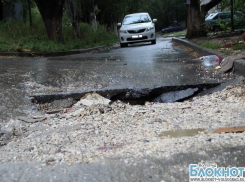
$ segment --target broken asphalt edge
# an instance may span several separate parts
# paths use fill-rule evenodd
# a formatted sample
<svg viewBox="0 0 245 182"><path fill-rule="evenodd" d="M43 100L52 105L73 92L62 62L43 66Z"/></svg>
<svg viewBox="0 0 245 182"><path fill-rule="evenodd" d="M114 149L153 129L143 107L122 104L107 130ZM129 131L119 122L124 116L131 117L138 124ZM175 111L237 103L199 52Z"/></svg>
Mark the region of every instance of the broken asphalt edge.
<svg viewBox="0 0 245 182"><path fill-rule="evenodd" d="M198 93L204 90L204 89L208 89L213 88L220 85L222 83L210 83L208 84L184 85L172 86L168 86L149 88L133 88L111 89L107 89L97 90L78 92L68 93L38 94L30 95L29 97L33 104L34 103L38 104L45 103L49 103L55 100L58 100L72 98L76 100L79 100L84 96L89 93L93 93L94 92L108 99L113 100L135 100L139 99L148 98L147 100L152 100L157 97L161 95L163 93L165 93L173 91L184 90L190 88L197 88L199 89Z"/></svg>
<svg viewBox="0 0 245 182"><path fill-rule="evenodd" d="M0 52L0 56L11 56L28 57L55 57L64 56L73 55L77 54L88 53L92 51L104 49L106 48L110 48L109 46L103 45L104 46L100 46L86 49L80 49L68 51L52 52L40 53L24 52Z"/></svg>
<svg viewBox="0 0 245 182"><path fill-rule="evenodd" d="M172 41L183 44L184 45L188 47L189 47L196 52L201 56L212 55L218 55L222 57L222 59L226 57L227 56L215 50L213 50L206 48L200 46L196 44L185 39L179 38L172 38ZM245 60L243 59L239 59L241 60L236 60L234 63L235 73L238 75L245 77Z"/></svg>

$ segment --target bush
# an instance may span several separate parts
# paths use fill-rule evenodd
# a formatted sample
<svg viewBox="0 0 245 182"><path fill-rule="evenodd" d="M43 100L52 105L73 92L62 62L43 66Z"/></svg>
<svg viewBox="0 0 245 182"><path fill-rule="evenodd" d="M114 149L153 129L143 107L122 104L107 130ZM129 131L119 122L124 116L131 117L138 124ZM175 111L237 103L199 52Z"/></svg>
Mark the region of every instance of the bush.
<svg viewBox="0 0 245 182"><path fill-rule="evenodd" d="M231 24L230 18L229 20L228 18L226 22L221 22L221 19L218 20L218 25L220 26L221 30L228 31L226 30L231 31L230 22Z"/></svg>

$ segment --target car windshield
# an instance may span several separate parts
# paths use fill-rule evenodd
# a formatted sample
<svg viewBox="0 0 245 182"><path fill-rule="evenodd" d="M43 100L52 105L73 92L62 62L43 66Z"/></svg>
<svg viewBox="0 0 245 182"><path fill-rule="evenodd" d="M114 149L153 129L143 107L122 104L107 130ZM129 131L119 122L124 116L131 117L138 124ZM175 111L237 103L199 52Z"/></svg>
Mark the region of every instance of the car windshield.
<svg viewBox="0 0 245 182"><path fill-rule="evenodd" d="M126 25L140 23L144 23L151 22L151 21L148 15L140 14L142 15L129 15L125 17L123 21L123 25Z"/></svg>
<svg viewBox="0 0 245 182"><path fill-rule="evenodd" d="M210 14L205 20L209 20L214 18L217 14L218 13L212 13L214 14Z"/></svg>

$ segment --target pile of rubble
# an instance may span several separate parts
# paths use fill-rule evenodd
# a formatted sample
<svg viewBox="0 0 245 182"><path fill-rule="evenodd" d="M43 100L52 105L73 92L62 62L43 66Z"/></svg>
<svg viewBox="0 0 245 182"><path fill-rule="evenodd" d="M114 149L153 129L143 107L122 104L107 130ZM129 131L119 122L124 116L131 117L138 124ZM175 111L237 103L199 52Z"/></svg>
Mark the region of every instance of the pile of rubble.
<svg viewBox="0 0 245 182"><path fill-rule="evenodd" d="M237 146L244 145L245 137L245 133L214 133L213 131L219 127L232 126L245 126L245 86L244 82L234 86L229 86L225 90L201 97L197 97L192 100L178 103L152 103L148 102L144 105L137 105L133 106L119 101L111 103L111 101L100 96L94 93L88 94L72 107L61 112L50 114L40 117L19 118L19 120L11 121L1 129L0 137L1 135L0 159L1 163L29 161L41 163L40 168L47 165L63 163L67 164L82 163L90 163L102 161L106 158L131 157L139 157L152 156L157 158L168 157L174 154L182 152L195 152L199 153L206 149L214 147ZM182 137L170 136L165 136L163 132L175 130L186 131L190 131L193 129L202 129L195 136L187 135Z"/></svg>

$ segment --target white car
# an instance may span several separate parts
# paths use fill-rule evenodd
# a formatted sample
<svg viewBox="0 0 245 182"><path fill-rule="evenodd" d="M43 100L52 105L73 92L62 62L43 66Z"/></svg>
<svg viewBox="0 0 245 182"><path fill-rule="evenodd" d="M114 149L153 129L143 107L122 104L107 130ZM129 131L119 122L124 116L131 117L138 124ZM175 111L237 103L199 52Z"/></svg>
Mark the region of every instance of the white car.
<svg viewBox="0 0 245 182"><path fill-rule="evenodd" d="M155 23L157 22L157 19L150 20L152 19L148 13L134 13L136 14L132 14L126 15L122 23L117 23L120 28L119 33L120 43L121 47L127 47L129 43L146 42L151 42L152 44L156 44L156 42Z"/></svg>

